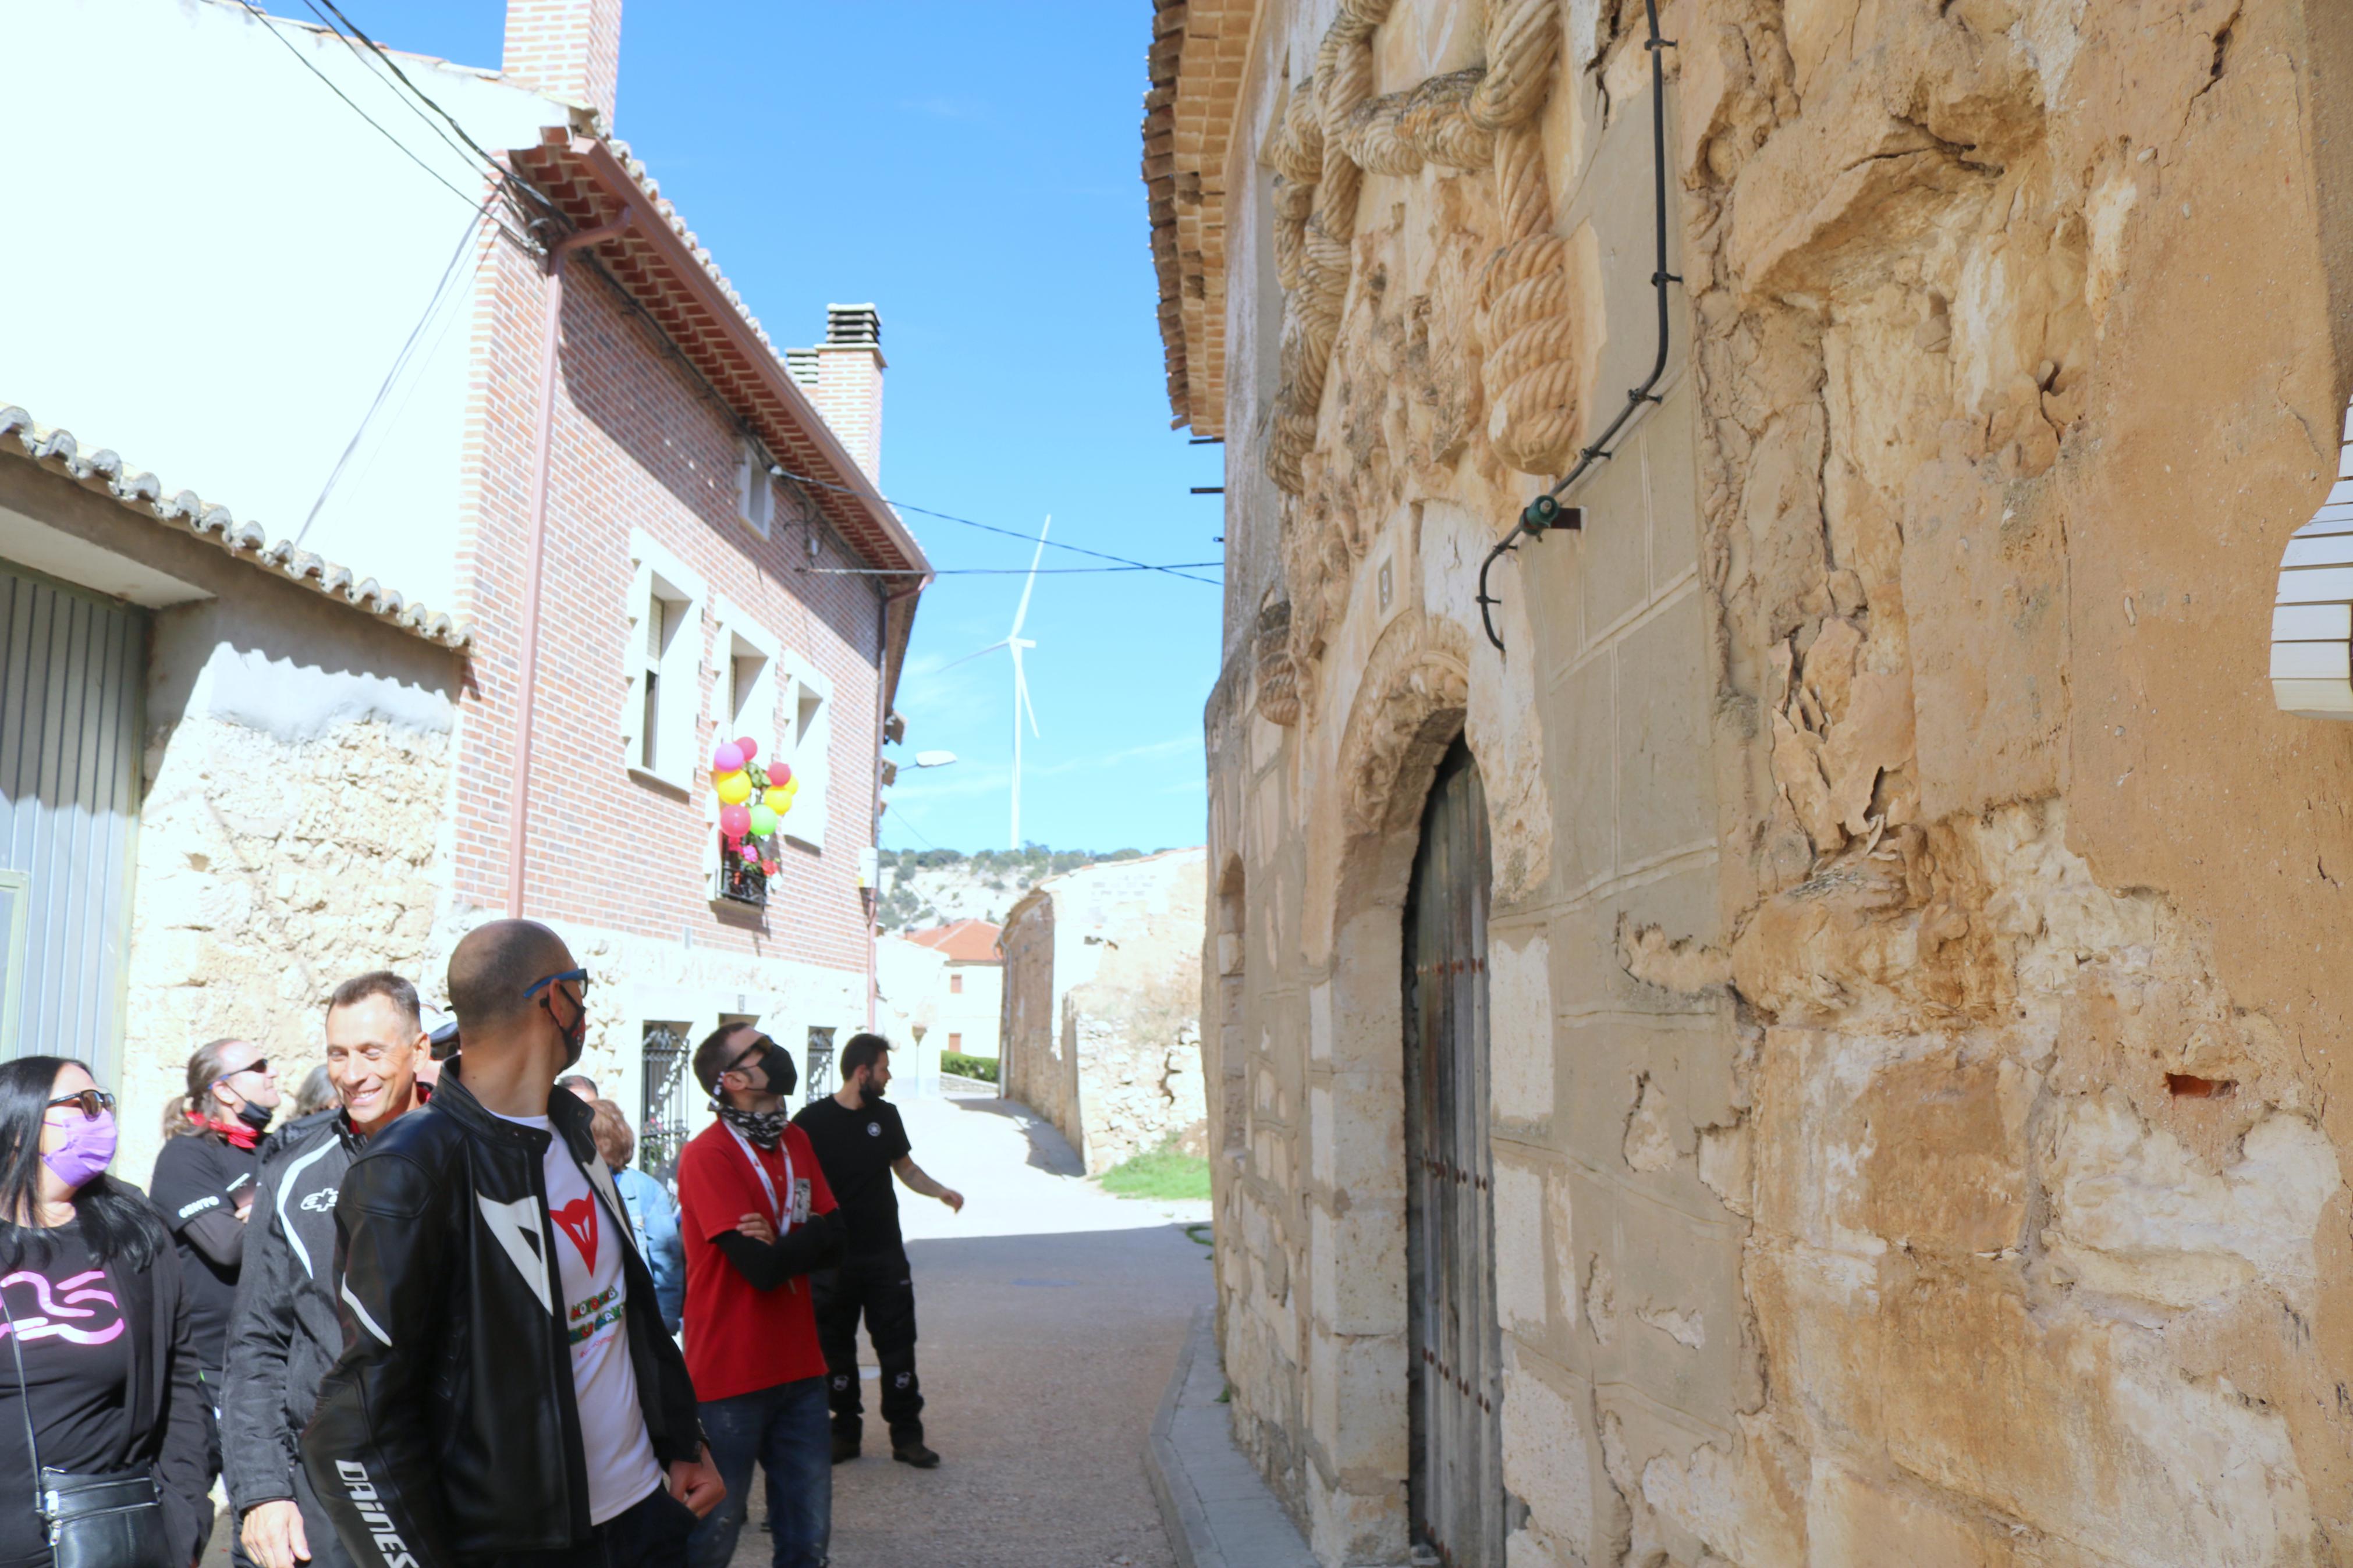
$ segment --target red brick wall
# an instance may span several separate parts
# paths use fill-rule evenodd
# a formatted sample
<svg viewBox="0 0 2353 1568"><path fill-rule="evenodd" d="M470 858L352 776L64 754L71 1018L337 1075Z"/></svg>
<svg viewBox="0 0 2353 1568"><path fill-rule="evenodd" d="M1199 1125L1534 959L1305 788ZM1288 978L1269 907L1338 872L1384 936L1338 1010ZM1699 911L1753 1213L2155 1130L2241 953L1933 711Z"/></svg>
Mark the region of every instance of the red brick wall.
<svg viewBox="0 0 2353 1568"><path fill-rule="evenodd" d="M860 849L871 844L881 612L870 578L806 574L806 536L782 495L771 539L763 541L735 520L736 426L591 261L575 255L567 268L543 583L525 913L702 947L863 970L867 932L856 877ZM833 684L825 850L784 842L766 910L713 910L705 879L707 772L686 795L629 773L623 737L631 529L641 529ZM501 244L483 277L476 321L474 406L465 452L470 529L460 551L477 629L471 688L465 696L456 812L458 893L465 901L497 909L506 899L508 789L544 282L532 261ZM704 667L696 707L701 763L720 739L709 716L715 622L706 603L697 636ZM859 565L824 534L820 564Z"/></svg>

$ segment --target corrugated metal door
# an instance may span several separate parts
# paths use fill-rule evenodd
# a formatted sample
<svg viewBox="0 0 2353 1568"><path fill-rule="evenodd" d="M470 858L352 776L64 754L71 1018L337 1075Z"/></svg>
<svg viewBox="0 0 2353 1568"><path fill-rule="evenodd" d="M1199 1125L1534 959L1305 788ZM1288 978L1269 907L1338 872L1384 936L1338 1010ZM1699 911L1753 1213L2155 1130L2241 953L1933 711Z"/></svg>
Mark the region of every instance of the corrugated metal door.
<svg viewBox="0 0 2353 1568"><path fill-rule="evenodd" d="M16 949L0 955L0 1056L51 1053L81 1058L110 1084L118 1061L137 796L146 628L142 612L0 567L0 883L5 883L0 935Z"/></svg>
<svg viewBox="0 0 2353 1568"><path fill-rule="evenodd" d="M1500 1442L1500 1333L1495 1306L1488 1082L1487 935L1490 871L1486 816L1479 771L1459 740L1441 764L1427 804L1405 920L1405 1009L1409 1204L1411 1460L1409 1495L1414 1547L1450 1568L1503 1568L1506 1509Z"/></svg>

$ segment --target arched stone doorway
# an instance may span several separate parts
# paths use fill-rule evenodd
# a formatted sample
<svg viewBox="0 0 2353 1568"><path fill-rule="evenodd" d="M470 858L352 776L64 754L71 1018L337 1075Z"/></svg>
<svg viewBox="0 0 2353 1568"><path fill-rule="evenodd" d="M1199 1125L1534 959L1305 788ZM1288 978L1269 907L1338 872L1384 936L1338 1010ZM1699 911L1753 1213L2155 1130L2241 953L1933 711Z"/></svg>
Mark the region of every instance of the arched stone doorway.
<svg viewBox="0 0 2353 1568"><path fill-rule="evenodd" d="M1488 1082L1487 922L1491 874L1487 811L1480 771L1466 744L1458 738L1439 765L1424 810L1404 919L1403 1001L1409 1296L1409 1516L1412 1545L1432 1552L1446 1568L1502 1568L1506 1527L1501 1451L1501 1344L1494 1302L1494 1237Z"/></svg>

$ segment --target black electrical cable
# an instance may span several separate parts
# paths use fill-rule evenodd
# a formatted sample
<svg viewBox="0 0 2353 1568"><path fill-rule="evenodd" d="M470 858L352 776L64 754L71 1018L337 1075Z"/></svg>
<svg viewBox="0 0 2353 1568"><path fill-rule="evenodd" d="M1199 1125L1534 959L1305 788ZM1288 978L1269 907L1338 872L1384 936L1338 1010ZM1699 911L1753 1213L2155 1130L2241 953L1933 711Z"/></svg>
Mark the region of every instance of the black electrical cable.
<svg viewBox="0 0 2353 1568"><path fill-rule="evenodd" d="M462 276L470 279L475 273L460 271L460 264L469 250L475 247L481 225L488 220L487 213L478 213L463 232L429 300L400 348L358 425L323 483L292 543L299 549L358 448L365 434L409 363L427 325L439 315L449 296L452 280Z"/></svg>
<svg viewBox="0 0 2353 1568"><path fill-rule="evenodd" d="M1222 566L1222 563L1153 564L1050 539L1046 542L1048 546L1117 563L1122 568L1160 572L1221 588L1223 584L1209 579L1187 576L1182 566ZM914 513L1035 543L1037 538L1020 531L886 499L886 503L900 511ZM858 493L851 489L779 469L784 477L796 482L849 494Z"/></svg>
<svg viewBox="0 0 2353 1568"><path fill-rule="evenodd" d="M245 9L332 92L423 171L479 214L488 216L496 199L479 201L466 194L351 99L290 39L278 30L275 19L249 0L239 0ZM493 218L501 234L526 251L536 248L530 240Z"/></svg>
<svg viewBox="0 0 2353 1568"><path fill-rule="evenodd" d="M1627 403L1596 441L1580 451L1577 465L1525 509L1512 531L1491 549L1480 566L1477 599L1486 637L1500 653L1505 647L1493 623L1490 607L1501 602L1488 594L1488 574L1499 557L1516 549L1525 538L1539 537L1554 526L1582 527L1576 509L1568 509L1574 521L1560 522L1564 510L1556 499L1598 463L1615 456L1609 445L1645 403L1659 402L1653 391L1668 367L1671 322L1667 286L1683 280L1667 271L1668 246L1662 50L1677 43L1661 37L1656 0L1645 0L1649 35L1644 46L1651 57L1656 262L1652 278L1657 307L1657 350L1653 368L1642 384L1630 392Z"/></svg>
<svg viewBox="0 0 2353 1568"><path fill-rule="evenodd" d="M350 34L375 54L408 92L447 123L448 130L512 191L526 195L551 213L558 210L551 199L517 175L475 140L461 123L412 81L394 59L390 52L358 27L332 0L303 0L314 15L320 15L318 5L322 4ZM448 134L426 121L455 150L459 150ZM329 27L343 37L343 31L329 21ZM417 110L420 120L426 117Z"/></svg>

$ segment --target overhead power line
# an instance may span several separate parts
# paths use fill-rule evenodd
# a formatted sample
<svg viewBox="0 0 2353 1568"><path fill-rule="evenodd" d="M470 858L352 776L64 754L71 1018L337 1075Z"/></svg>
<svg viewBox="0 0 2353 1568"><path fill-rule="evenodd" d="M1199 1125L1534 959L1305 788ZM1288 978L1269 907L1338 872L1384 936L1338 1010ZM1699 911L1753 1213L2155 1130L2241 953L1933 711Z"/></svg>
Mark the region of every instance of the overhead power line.
<svg viewBox="0 0 2353 1568"><path fill-rule="evenodd" d="M462 154L468 150L481 162L490 174L500 179L511 193L526 196L550 213L557 210L550 199L515 174L471 136L463 124L408 77L390 52L354 25L332 0L304 0L305 5L349 46L353 38L374 54L417 102L409 105L446 143ZM428 109L448 127L447 132L425 116L422 109ZM330 22L318 7L322 2L336 20Z"/></svg>
<svg viewBox="0 0 2353 1568"><path fill-rule="evenodd" d="M249 0L238 0L245 9L304 67L357 115L429 176L476 212L487 216L497 199L480 200L467 194L355 102L290 40L280 32L270 16ZM497 223L501 233L525 250L533 248L532 242L501 222Z"/></svg>
<svg viewBox="0 0 2353 1568"><path fill-rule="evenodd" d="M1222 588L1223 584L1212 579L1190 576L1185 568L1221 566L1223 563L1155 564L1050 539L1048 546L1113 563L1123 569L1157 572ZM886 499L886 503L902 511L910 512L1036 543L1034 535L952 514ZM780 469L782 476L794 481L847 494L859 493L847 487ZM879 574L908 574L902 573L883 573ZM987 569L1010 571L1018 569Z"/></svg>

